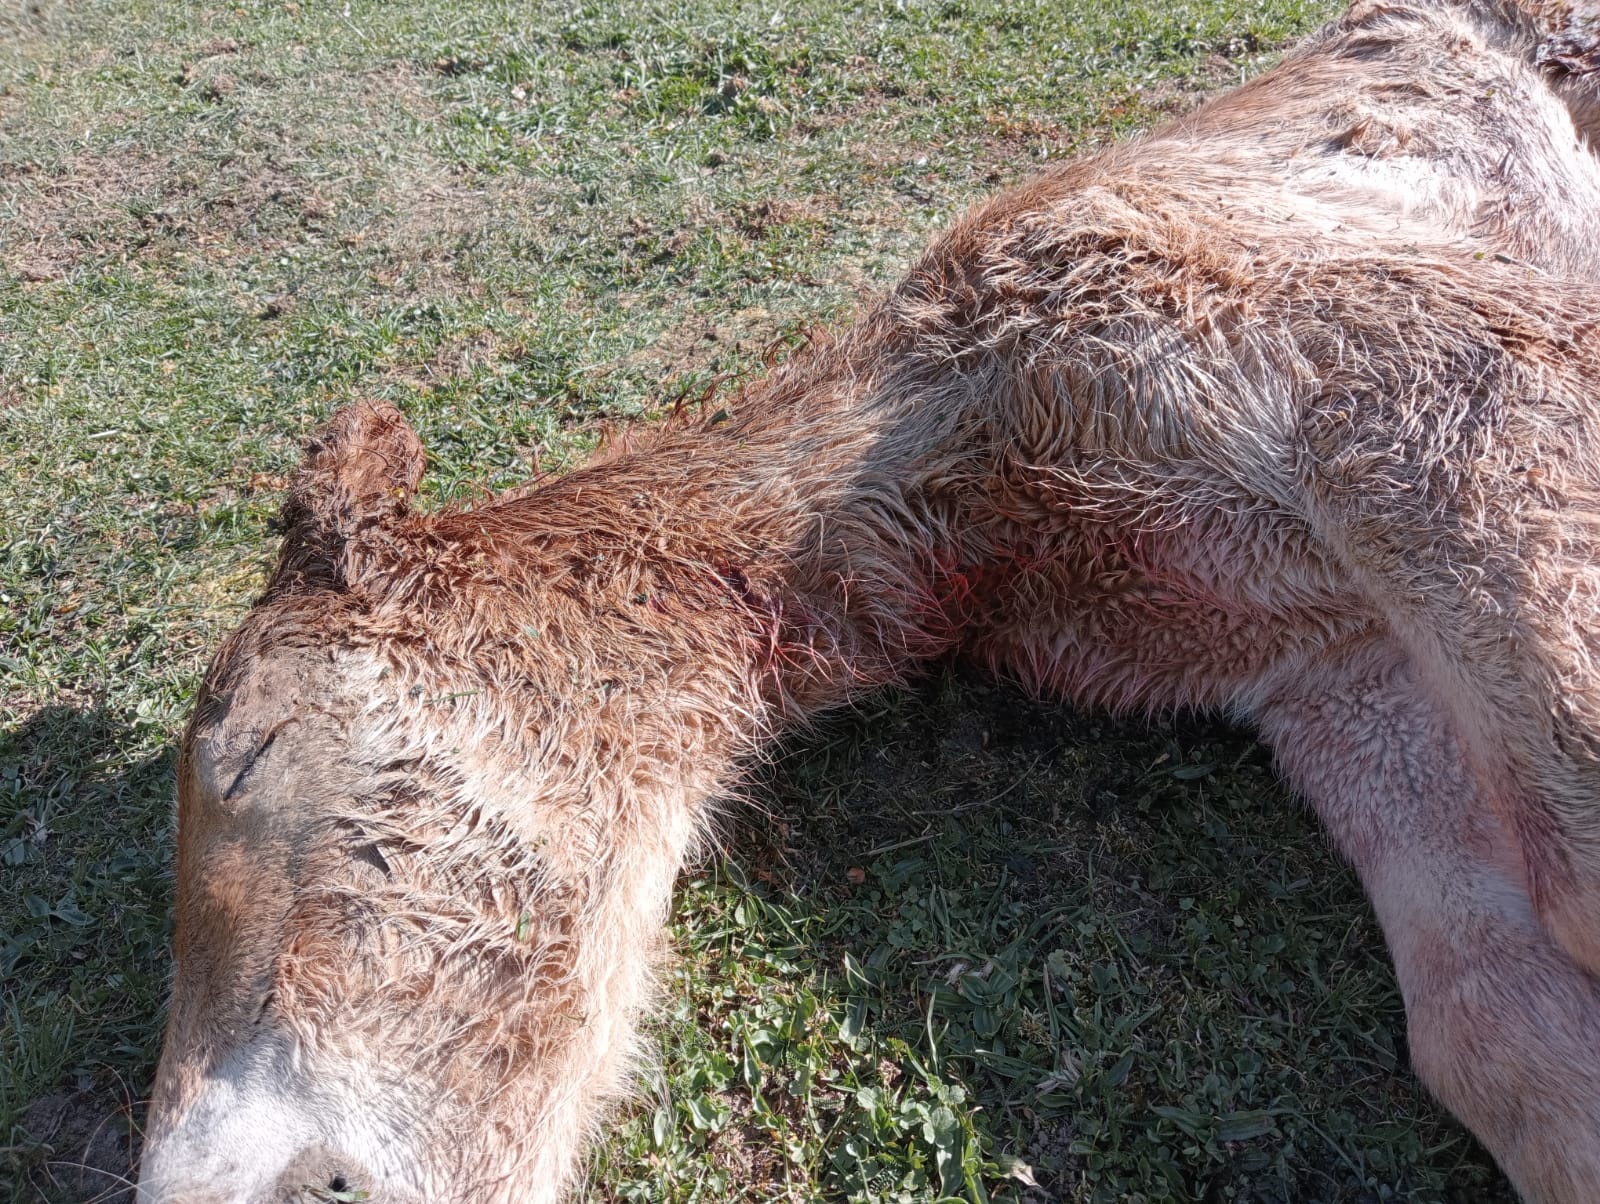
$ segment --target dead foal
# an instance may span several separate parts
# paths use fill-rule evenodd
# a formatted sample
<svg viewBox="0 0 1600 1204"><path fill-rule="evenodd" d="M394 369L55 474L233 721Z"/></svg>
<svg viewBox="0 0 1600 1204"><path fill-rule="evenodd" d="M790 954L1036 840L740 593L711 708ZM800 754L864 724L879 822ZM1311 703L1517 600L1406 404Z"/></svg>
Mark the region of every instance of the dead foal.
<svg viewBox="0 0 1600 1204"><path fill-rule="evenodd" d="M276 1201L303 1185L356 1185L379 1201L555 1201L607 1103L623 1089L673 883L714 798L772 733L955 649L1047 692L1119 708L1217 707L1252 719L1363 877L1395 957L1420 1075L1493 1152L1527 1199L1553 1204L1600 1201L1600 292L1600 163L1582 142L1597 126L1593 31L1559 5L1361 3L1271 72L1146 138L1054 170L962 218L854 325L744 388L718 417L638 431L585 468L470 510L412 513L423 450L396 410L376 404L342 410L311 447L285 507L286 544L266 595L216 656L185 742L180 771L178 977L142 1172L147 1202Z"/></svg>

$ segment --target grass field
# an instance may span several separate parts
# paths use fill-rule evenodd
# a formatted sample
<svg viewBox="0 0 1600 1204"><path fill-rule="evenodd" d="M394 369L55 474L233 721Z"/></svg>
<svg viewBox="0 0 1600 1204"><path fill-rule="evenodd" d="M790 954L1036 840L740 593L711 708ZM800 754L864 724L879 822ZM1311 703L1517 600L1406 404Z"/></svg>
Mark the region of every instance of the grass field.
<svg viewBox="0 0 1600 1204"><path fill-rule="evenodd" d="M377 395L402 404L431 449L430 502L471 496L580 456L604 421L650 414L723 371L752 371L767 347L810 322L841 319L967 201L1051 161L1140 128L1253 71L1326 14L1323 0L890 0L844 7L815 0L510 3L505 0L245 0L216 6L148 0L0 0L0 1200L116 1199L115 1179L79 1169L128 1170L156 1056L168 969L174 746L209 650L248 605L274 549L270 524L299 439L339 401ZM953 666L794 741L759 780L757 810L730 814L722 852L682 882L658 1064L590 1164L584 1200L1493 1201L1510 1197L1485 1155L1425 1097L1406 1068L1403 1017L1374 924L1355 884L1246 735L1187 721L1126 725L1029 701Z"/></svg>

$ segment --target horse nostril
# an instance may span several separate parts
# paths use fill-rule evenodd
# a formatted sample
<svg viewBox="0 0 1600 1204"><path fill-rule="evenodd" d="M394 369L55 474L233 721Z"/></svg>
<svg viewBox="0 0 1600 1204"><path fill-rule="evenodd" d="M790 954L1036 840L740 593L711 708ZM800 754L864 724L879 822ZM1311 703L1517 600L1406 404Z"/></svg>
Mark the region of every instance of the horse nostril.
<svg viewBox="0 0 1600 1204"><path fill-rule="evenodd" d="M335 1173L328 1179L326 1192L318 1194L318 1200L326 1200L333 1204L351 1204L358 1201L367 1201L369 1197L367 1192L356 1188L348 1177L342 1173Z"/></svg>
<svg viewBox="0 0 1600 1204"><path fill-rule="evenodd" d="M352 1168L344 1155L332 1154L324 1148L305 1152L280 1178L272 1199L275 1204L355 1204L373 1201L373 1197L364 1168Z"/></svg>

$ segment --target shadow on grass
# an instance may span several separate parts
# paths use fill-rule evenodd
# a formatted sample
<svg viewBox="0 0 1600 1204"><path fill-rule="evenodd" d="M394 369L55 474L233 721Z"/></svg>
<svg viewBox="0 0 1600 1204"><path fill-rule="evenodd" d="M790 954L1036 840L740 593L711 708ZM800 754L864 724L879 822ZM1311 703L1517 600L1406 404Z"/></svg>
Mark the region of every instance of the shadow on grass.
<svg viewBox="0 0 1600 1204"><path fill-rule="evenodd" d="M994 1200L1179 1200L1375 1204L1385 1200L1503 1202L1514 1199L1485 1153L1428 1098L1409 1071L1404 1017L1381 938L1357 882L1332 851L1312 815L1279 784L1268 753L1245 731L1197 718L1126 722L1034 702L1004 685L955 669L796 740L763 774L754 812L731 818L722 874L731 920L770 904L774 924L757 919L732 938L733 956L712 958L712 977L794 933L806 947L776 950L800 963L819 1000L810 1027L835 1027L843 1042L811 1058L834 1096L827 1115L830 1190L864 1199L900 1199L904 1166L925 1156L930 1194L980 1198L949 1168L980 1144ZM751 1149L783 1142L785 1126L813 1103L774 1043L762 1106L731 1100L732 1184L764 1178L776 1193L788 1173ZM750 1059L737 1034L751 1030L736 1004L708 1019L734 1036L729 1057ZM938 1103L954 1088L967 1114L941 1136ZM1026 1163L1038 1186L994 1181L993 1174ZM596 1198L645 1198L603 1186ZM705 952L689 924L690 961Z"/></svg>
<svg viewBox="0 0 1600 1204"><path fill-rule="evenodd" d="M139 1129L155 1057L167 978L174 749L156 727L97 705L44 707L0 732L0 1098L0 1200L44 1204L66 1201L121 1202L132 1198L127 1182L136 1161Z"/></svg>

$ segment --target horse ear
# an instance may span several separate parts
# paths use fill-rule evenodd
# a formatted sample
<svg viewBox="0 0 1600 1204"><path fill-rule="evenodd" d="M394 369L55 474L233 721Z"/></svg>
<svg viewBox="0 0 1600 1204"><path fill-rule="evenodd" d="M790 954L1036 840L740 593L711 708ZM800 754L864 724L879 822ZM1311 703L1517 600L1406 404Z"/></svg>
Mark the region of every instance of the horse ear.
<svg viewBox="0 0 1600 1204"><path fill-rule="evenodd" d="M290 575L320 585L348 586L354 546L363 532L406 515L412 494L422 478L425 462L423 445L397 408L385 402L365 401L342 407L306 442L302 463L291 484L279 521L286 536L274 584Z"/></svg>

